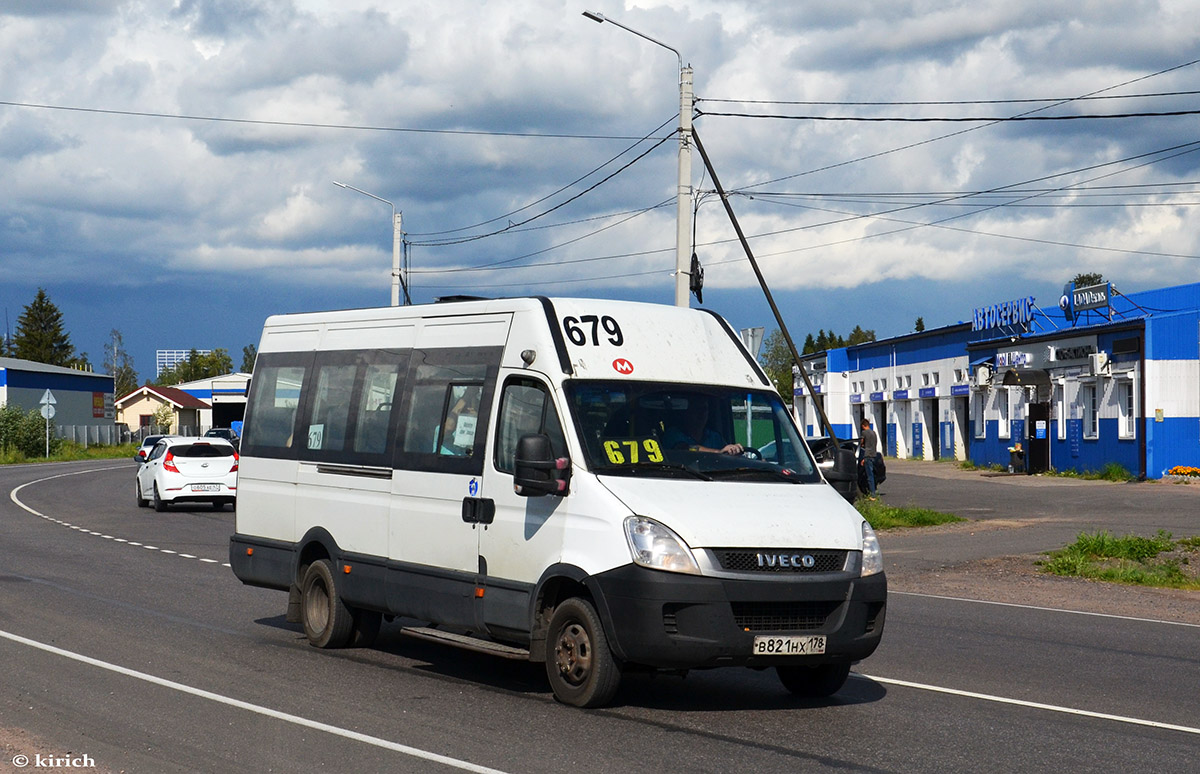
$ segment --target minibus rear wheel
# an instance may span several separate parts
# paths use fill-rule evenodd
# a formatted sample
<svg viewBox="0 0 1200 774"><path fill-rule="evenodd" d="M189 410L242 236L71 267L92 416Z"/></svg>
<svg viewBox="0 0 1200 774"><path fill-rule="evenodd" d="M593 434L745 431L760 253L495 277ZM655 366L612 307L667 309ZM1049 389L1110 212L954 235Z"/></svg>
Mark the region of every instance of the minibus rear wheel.
<svg viewBox="0 0 1200 774"><path fill-rule="evenodd" d="M301 608L304 631L311 644L319 648L340 648L347 645L353 633L354 623L352 613L342 600L336 586L331 562L325 559L312 562L308 567L301 584Z"/></svg>
<svg viewBox="0 0 1200 774"><path fill-rule="evenodd" d="M611 652L598 615L590 601L578 598L570 598L557 605L548 629L546 669L549 681L556 698L566 704L587 708L603 706L615 695L621 681L621 670Z"/></svg>
<svg viewBox="0 0 1200 774"><path fill-rule="evenodd" d="M832 695L840 690L848 677L850 664L823 664L815 666L776 666L777 674L785 687L795 695L808 698L824 698Z"/></svg>

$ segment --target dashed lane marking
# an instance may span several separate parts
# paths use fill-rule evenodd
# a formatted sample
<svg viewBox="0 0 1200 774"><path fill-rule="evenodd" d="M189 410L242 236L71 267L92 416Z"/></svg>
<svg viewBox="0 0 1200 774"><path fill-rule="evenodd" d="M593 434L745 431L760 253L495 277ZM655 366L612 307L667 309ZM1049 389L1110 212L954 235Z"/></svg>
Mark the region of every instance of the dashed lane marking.
<svg viewBox="0 0 1200 774"><path fill-rule="evenodd" d="M13 489L10 493L10 499L19 507L29 513L49 522L57 524L79 532L99 537L103 539L165 554L208 564L219 564L225 567L231 566L228 562L200 557L138 542L94 531L41 513L22 502L17 493L26 487L64 477L113 470L113 467L104 467L59 474L28 482Z"/></svg>

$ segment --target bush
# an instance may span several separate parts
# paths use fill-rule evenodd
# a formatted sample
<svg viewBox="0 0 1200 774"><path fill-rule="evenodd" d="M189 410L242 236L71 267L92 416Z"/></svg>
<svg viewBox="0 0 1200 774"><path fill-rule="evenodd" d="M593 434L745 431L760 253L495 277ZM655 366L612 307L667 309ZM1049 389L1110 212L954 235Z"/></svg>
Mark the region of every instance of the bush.
<svg viewBox="0 0 1200 774"><path fill-rule="evenodd" d="M46 455L46 421L36 409L25 414L16 405L6 404L0 408L0 451L5 457L20 458L42 457ZM52 431L50 441L50 454L56 453L62 441L55 437Z"/></svg>

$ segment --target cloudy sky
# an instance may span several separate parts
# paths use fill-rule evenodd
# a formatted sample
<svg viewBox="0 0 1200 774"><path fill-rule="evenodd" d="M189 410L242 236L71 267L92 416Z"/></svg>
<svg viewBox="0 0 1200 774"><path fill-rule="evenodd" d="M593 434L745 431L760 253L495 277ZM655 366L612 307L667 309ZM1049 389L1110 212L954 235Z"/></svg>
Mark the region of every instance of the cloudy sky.
<svg viewBox="0 0 1200 774"><path fill-rule="evenodd" d="M831 0L777 1L445 0L5 0L0 3L0 291L10 327L41 286L62 311L74 345L99 366L111 330L120 331L142 378L153 377L156 348L227 348L237 364L270 313L385 305L390 297L391 209L332 182L340 181L390 201L403 213L414 302L451 294L592 296L673 303L679 64L674 54L615 26L586 20L581 11L594 10L677 49L695 71L696 127L795 335L863 326L883 337L969 319L973 308L1029 295L1053 311L1063 284L1079 271L1099 271L1124 292L1200 281L1200 115L1200 3L1195 0ZM697 155L692 182L700 194L694 248L705 268L704 303L740 327L776 327ZM1093 116L1071 120L995 121L1016 117Z"/></svg>

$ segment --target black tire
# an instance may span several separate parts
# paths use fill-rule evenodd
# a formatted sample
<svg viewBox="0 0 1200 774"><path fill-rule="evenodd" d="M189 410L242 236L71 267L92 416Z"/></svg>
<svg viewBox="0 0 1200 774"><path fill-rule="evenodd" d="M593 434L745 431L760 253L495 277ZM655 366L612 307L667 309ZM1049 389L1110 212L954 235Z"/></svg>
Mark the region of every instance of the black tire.
<svg viewBox="0 0 1200 774"><path fill-rule="evenodd" d="M301 584L301 615L304 631L311 645L320 648L341 648L348 644L353 633L353 619L350 609L344 604L336 587L332 564L327 560L318 560L308 566Z"/></svg>
<svg viewBox="0 0 1200 774"><path fill-rule="evenodd" d="M611 652L598 615L590 602L579 598L570 598L561 603L555 610L550 623L547 638L546 672L556 700L573 706L591 708L606 705L613 697L620 686L621 670Z"/></svg>
<svg viewBox="0 0 1200 774"><path fill-rule="evenodd" d="M153 486L152 497L154 510L161 513L167 511L168 507L168 503L160 498L159 492L156 482Z"/></svg>
<svg viewBox="0 0 1200 774"><path fill-rule="evenodd" d="M824 664L815 666L777 666L776 670L781 682L792 694L807 698L822 698L830 696L838 692L846 682L850 668L850 664Z"/></svg>
<svg viewBox="0 0 1200 774"><path fill-rule="evenodd" d="M140 484L140 480L135 478L136 500L138 507L143 508L149 507L145 499Z"/></svg>
<svg viewBox="0 0 1200 774"><path fill-rule="evenodd" d="M213 501L211 504L213 510L221 511L224 510L225 503L221 501Z"/></svg>

